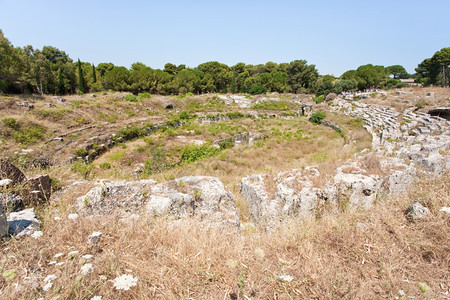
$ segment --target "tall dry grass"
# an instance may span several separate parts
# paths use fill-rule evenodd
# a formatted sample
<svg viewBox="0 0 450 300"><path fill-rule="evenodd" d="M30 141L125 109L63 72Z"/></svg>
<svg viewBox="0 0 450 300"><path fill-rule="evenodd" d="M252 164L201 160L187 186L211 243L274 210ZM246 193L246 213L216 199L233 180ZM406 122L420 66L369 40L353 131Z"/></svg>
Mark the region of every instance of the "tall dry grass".
<svg viewBox="0 0 450 300"><path fill-rule="evenodd" d="M319 219L290 220L275 233L259 233L250 226L238 233L186 219L174 222L163 218L153 218L142 216L138 219L121 220L113 216L67 220L72 199L65 199L40 211L43 219L43 235L40 239L26 238L1 243L1 271L16 269L16 278L8 281L0 276L0 293L4 299L88 299L97 294L106 299L380 299L393 299L402 292L417 299L445 299L449 289L450 243L450 216L439 208L450 204L450 175L431 180L421 180L403 195L381 200L371 211L347 212L336 214L324 212ZM430 208L431 217L411 224L404 216L405 209L415 200ZM127 291L114 290L112 279L126 272L138 278L138 284ZM94 231L101 231L103 235L98 246L92 246L85 240ZM51 274L57 275L52 288L46 292L42 291L44 277ZM80 269L83 263L92 263L93 271L82 277ZM291 275L293 280L286 283L277 279L282 275ZM418 283L426 283L431 288L425 294L420 289ZM81 251L72 260L66 255L73 250ZM65 263L61 266L49 265L52 260ZM93 254L90 260L81 259L83 254ZM55 253L65 253L62 257L54 258ZM62 221L53 221L56 215L61 217Z"/></svg>

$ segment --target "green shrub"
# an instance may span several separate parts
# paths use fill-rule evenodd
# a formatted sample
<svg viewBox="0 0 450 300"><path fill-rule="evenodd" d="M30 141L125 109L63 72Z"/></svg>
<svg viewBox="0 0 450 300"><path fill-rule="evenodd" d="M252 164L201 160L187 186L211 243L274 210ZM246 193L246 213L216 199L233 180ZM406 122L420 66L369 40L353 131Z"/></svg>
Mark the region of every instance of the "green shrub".
<svg viewBox="0 0 450 300"><path fill-rule="evenodd" d="M347 122L347 124L355 128L357 128L362 129L365 123L364 119L360 118L354 118L356 119L352 119Z"/></svg>
<svg viewBox="0 0 450 300"><path fill-rule="evenodd" d="M318 103L322 103L325 99L325 96L323 95L319 95L321 96L318 96L314 98L314 102L318 104Z"/></svg>
<svg viewBox="0 0 450 300"><path fill-rule="evenodd" d="M14 132L13 136L16 141L17 142L25 145L32 144L37 142L37 140L40 140L44 138L44 134L46 130L43 126L35 124L32 124L23 129L19 132Z"/></svg>
<svg viewBox="0 0 450 300"><path fill-rule="evenodd" d="M401 82L397 84L396 87L399 88L403 88L407 86L407 84L403 82Z"/></svg>
<svg viewBox="0 0 450 300"><path fill-rule="evenodd" d="M427 102L422 100L422 101L416 103L415 106L419 108L422 108L428 105L428 104Z"/></svg>
<svg viewBox="0 0 450 300"><path fill-rule="evenodd" d="M5 125L6 126L14 130L18 130L19 129L19 125L16 119L12 118L5 118L2 120Z"/></svg>
<svg viewBox="0 0 450 300"><path fill-rule="evenodd" d="M139 97L141 100L144 99L149 99L151 98L151 94L150 94L146 92L145 93L141 93Z"/></svg>
<svg viewBox="0 0 450 300"><path fill-rule="evenodd" d="M255 83L250 87L249 92L249 93L253 95L260 94L265 94L267 90L262 84L258 83Z"/></svg>
<svg viewBox="0 0 450 300"><path fill-rule="evenodd" d="M326 113L323 111L318 111L311 115L310 120L311 122L315 124L319 124L322 123L323 119L326 117Z"/></svg>
<svg viewBox="0 0 450 300"><path fill-rule="evenodd" d="M163 147L156 147L152 152L151 160L146 161L145 160L143 173L148 175L153 173L160 172L170 167L170 166L167 162L166 157L166 153Z"/></svg>
<svg viewBox="0 0 450 300"><path fill-rule="evenodd" d="M183 150L181 156L181 161L186 163L190 163L206 158L210 157L215 155L221 151L221 150L222 149L207 145L196 146L198 145L187 145Z"/></svg>
<svg viewBox="0 0 450 300"><path fill-rule="evenodd" d="M130 102L137 102L138 100L136 95L130 94L128 96L127 94L124 98L125 101Z"/></svg>
<svg viewBox="0 0 450 300"><path fill-rule="evenodd" d="M106 170L111 168L111 164L108 162L103 162L105 163L101 163L99 166L102 170Z"/></svg>
<svg viewBox="0 0 450 300"><path fill-rule="evenodd" d="M88 153L86 149L82 148L79 148L75 150L74 153L76 156L83 157L87 155Z"/></svg>
<svg viewBox="0 0 450 300"><path fill-rule="evenodd" d="M233 147L234 145L234 143L232 139L230 138L228 139L227 139L219 143L220 149L228 149Z"/></svg>
<svg viewBox="0 0 450 300"><path fill-rule="evenodd" d="M71 164L71 170L76 172L80 174L86 179L88 179L89 175L93 168L94 167L93 164L89 163L87 164L83 162L77 161Z"/></svg>
<svg viewBox="0 0 450 300"><path fill-rule="evenodd" d="M147 133L148 132L144 129L140 129L134 125L133 126L129 126L122 129L118 132L114 138L116 141L121 139L125 141L141 137L146 135Z"/></svg>

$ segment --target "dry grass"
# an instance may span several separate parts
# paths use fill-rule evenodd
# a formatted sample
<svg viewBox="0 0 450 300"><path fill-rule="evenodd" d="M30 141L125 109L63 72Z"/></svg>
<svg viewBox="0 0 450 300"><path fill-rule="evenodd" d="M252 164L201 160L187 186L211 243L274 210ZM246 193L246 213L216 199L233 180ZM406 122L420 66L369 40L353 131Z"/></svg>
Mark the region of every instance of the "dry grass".
<svg viewBox="0 0 450 300"><path fill-rule="evenodd" d="M324 213L321 218L300 222L292 220L277 232L265 234L249 230L240 234L220 228L206 227L192 220L186 219L174 223L162 218L155 219L142 216L139 220L123 222L112 216L101 218L81 218L76 221L52 221L57 212L64 220L71 209L61 212L72 200L66 199L60 203L54 203L46 210L42 210L44 236L35 241L32 237L2 243L2 271L16 269L16 278L10 281L0 278L0 293L8 299L35 299L42 296L48 299L88 299L97 294L106 299L243 299L247 297L254 299L393 299L401 290L417 299L444 299L450 285L449 274L450 256L450 216L438 209L449 204L450 194L448 189L450 178L449 174L434 180L423 180L401 197L383 200L371 211L334 214ZM404 216L406 206L418 199L431 210L431 218L410 224ZM114 291L112 280L125 272L138 277L138 285L127 291ZM92 254L93 272L81 277L80 267L86 261L80 258L85 254ZM102 241L94 247L86 243L86 238L94 231L102 231ZM54 286L46 293L42 291L43 279L50 274L55 274ZM282 274L291 275L294 279L289 283L276 280ZM432 288L424 295L417 286L420 281ZM74 259L68 259L67 253L74 250L81 251ZM48 265L53 260L66 262L63 266ZM264 257L254 251L259 248L263 250ZM54 255L60 252L65 255L55 259Z"/></svg>

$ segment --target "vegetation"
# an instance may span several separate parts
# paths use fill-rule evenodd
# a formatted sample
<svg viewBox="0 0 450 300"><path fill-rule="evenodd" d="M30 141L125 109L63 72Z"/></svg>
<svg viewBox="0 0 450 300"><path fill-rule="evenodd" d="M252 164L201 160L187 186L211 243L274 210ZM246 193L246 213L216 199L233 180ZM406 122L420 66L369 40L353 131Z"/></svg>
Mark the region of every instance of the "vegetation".
<svg viewBox="0 0 450 300"><path fill-rule="evenodd" d="M418 82L424 85L440 85L447 88L450 84L450 47L446 47L435 53L431 58L427 58L419 64L415 70L417 74L416 82Z"/></svg>
<svg viewBox="0 0 450 300"><path fill-rule="evenodd" d="M326 117L326 113L323 111L318 111L314 113L313 113L310 118L310 121L315 124L319 124L322 123L323 119Z"/></svg>

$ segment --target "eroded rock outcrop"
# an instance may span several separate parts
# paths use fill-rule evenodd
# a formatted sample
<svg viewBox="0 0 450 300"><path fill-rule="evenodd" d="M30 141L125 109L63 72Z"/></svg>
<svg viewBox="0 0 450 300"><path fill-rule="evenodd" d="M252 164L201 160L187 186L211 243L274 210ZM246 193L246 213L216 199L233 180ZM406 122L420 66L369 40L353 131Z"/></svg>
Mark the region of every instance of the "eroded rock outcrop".
<svg viewBox="0 0 450 300"><path fill-rule="evenodd" d="M168 215L174 218L191 217L221 223L227 225L239 226L239 219L237 215L234 196L225 189L223 184L216 177L194 176L189 176L176 179L163 184L159 184L153 180L125 181L109 181L103 180L84 195L77 198L77 207L80 212L84 212L88 215L99 215L135 213L145 212L152 215Z"/></svg>
<svg viewBox="0 0 450 300"><path fill-rule="evenodd" d="M281 173L276 176L270 176L266 174L252 175L241 180L241 193L248 205L252 220L262 228L268 230L278 227L287 216L306 217L315 213L325 204L342 209L369 209L380 195L403 193L412 184L419 172L429 176L437 175L450 170L450 123L442 118L414 112L412 108L400 113L393 108L344 100L338 97L335 101L332 109L364 120L366 130L373 135L372 146L374 154L371 158L362 156L356 157L344 163L330 174L318 174L313 167Z"/></svg>

